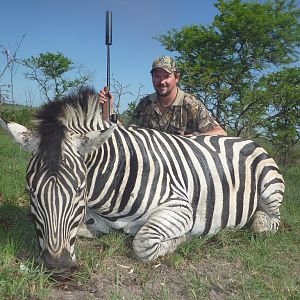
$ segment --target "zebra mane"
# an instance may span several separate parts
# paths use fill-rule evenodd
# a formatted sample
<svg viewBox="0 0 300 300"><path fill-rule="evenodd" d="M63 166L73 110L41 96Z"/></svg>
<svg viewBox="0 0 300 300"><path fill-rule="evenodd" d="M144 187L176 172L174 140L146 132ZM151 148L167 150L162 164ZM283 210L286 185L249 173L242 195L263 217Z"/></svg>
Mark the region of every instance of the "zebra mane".
<svg viewBox="0 0 300 300"><path fill-rule="evenodd" d="M37 131L40 136L40 142L38 150L46 165L50 172L56 173L58 169L59 163L62 158L62 153L64 141L66 140L67 133L72 134L90 132L88 131L103 129L104 125L102 121L100 104L97 100L97 94L94 89L87 87L81 87L78 90L60 98L57 98L50 102L42 106L35 116L37 123Z"/></svg>

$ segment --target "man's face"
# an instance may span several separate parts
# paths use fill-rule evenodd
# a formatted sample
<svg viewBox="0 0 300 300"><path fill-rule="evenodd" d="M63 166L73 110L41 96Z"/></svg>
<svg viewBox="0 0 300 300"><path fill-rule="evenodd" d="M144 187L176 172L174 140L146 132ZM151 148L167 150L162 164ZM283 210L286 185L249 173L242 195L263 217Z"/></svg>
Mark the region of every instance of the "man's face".
<svg viewBox="0 0 300 300"><path fill-rule="evenodd" d="M177 83L179 80L179 75L174 73L169 73L163 69L161 68L157 68L153 70L152 77L153 86L156 92L159 96L167 96L177 87Z"/></svg>

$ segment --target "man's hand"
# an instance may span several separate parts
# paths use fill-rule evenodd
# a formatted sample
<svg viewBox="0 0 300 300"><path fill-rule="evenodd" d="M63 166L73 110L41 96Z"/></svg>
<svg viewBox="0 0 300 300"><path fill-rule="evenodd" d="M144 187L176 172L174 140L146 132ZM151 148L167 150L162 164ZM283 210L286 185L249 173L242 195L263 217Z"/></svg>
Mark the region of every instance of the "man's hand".
<svg viewBox="0 0 300 300"><path fill-rule="evenodd" d="M110 100L110 111L112 112L113 110L114 100L113 96L108 89L108 87L104 87L99 93L98 95L98 99L100 102L102 106L102 119L105 121L109 121L110 119L108 107L109 98Z"/></svg>

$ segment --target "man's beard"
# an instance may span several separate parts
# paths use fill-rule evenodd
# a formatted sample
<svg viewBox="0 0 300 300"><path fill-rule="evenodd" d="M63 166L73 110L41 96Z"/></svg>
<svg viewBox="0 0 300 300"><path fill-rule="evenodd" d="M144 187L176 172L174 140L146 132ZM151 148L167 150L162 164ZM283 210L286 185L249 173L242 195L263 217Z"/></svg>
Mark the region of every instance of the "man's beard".
<svg viewBox="0 0 300 300"><path fill-rule="evenodd" d="M165 97L169 96L171 92L171 90L169 90L166 86L167 90L166 91L161 93L159 90L160 86L161 87L160 85L157 89L156 87L155 90L158 96Z"/></svg>

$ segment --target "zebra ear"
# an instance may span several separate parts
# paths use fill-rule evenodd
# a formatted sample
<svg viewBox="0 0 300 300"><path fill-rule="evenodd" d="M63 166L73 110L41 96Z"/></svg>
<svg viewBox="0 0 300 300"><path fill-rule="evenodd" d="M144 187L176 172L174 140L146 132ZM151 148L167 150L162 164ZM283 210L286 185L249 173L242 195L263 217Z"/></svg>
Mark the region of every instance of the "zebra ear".
<svg viewBox="0 0 300 300"><path fill-rule="evenodd" d="M39 142L39 137L24 126L17 123L11 122L6 122L2 119L0 117L0 127L2 127L9 135L13 137L14 141L18 144L24 149L31 152L35 151L37 149Z"/></svg>
<svg viewBox="0 0 300 300"><path fill-rule="evenodd" d="M112 124L108 129L103 132L99 131L95 131L89 132L83 135L77 135L73 137L72 138L73 145L75 146L80 154L83 155L87 154L97 149L109 139L112 135L117 126L116 124Z"/></svg>

